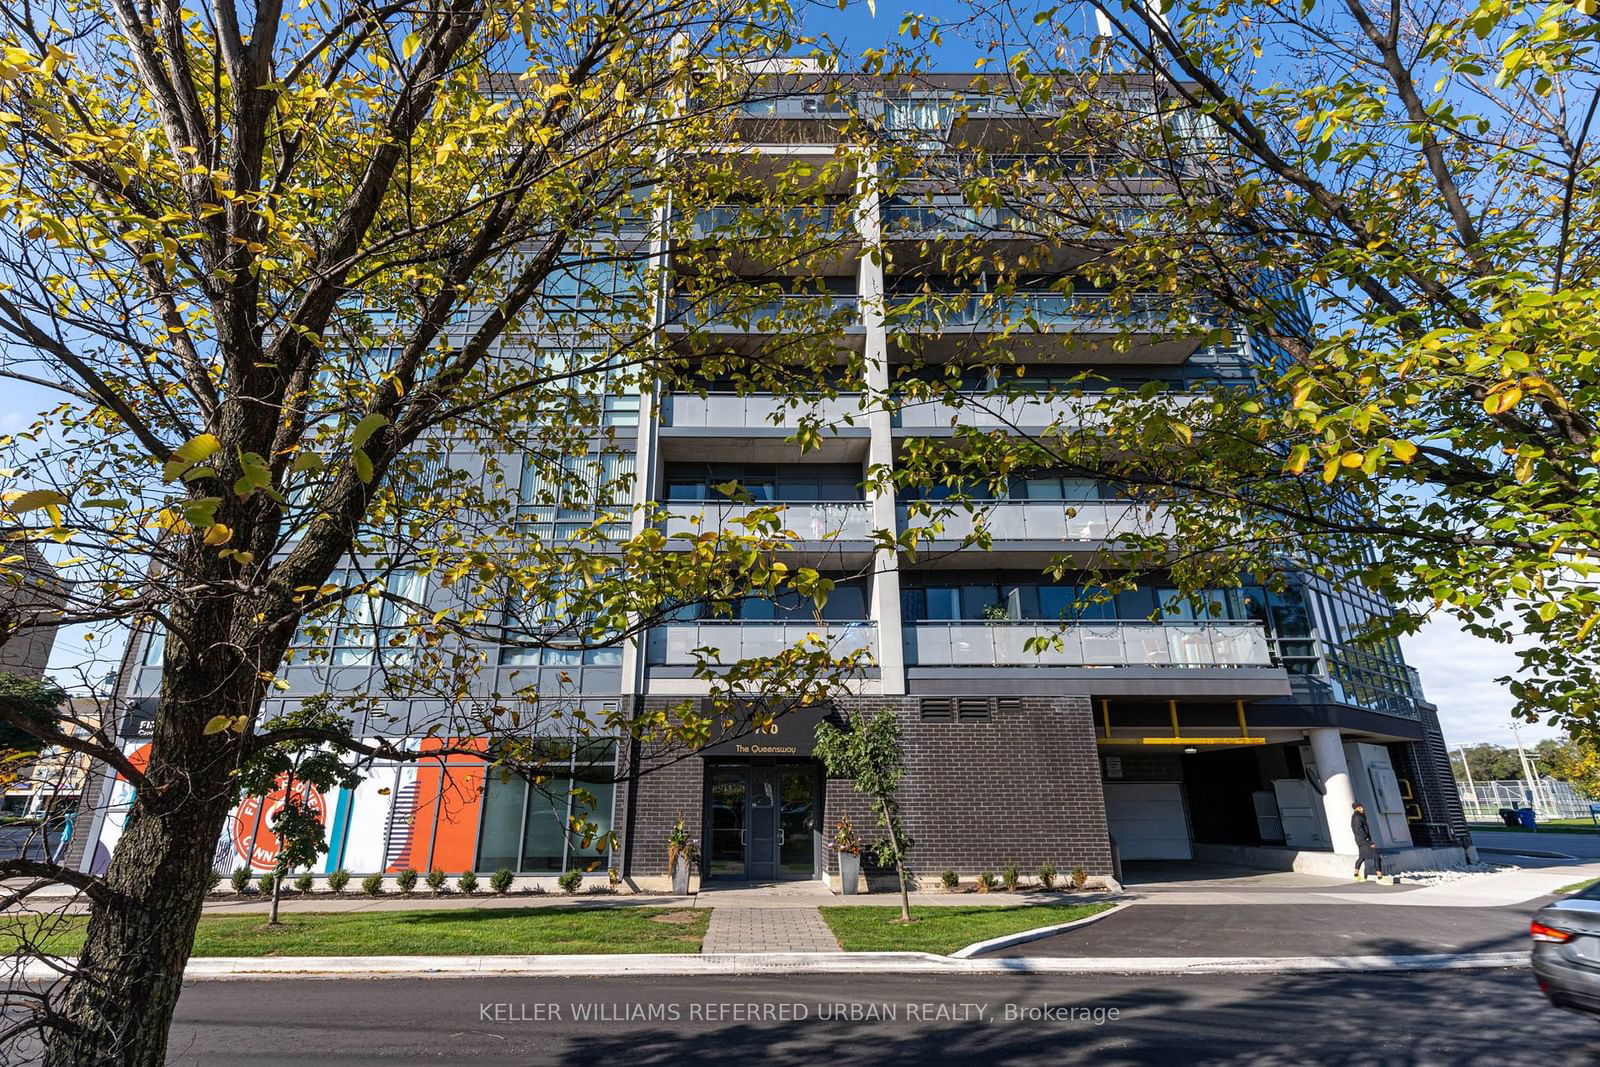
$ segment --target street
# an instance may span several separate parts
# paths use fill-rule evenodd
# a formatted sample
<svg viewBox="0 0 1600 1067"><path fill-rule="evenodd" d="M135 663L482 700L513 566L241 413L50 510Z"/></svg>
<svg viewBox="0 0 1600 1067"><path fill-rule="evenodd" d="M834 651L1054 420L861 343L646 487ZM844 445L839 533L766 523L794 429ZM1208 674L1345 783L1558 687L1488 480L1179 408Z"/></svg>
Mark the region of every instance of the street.
<svg viewBox="0 0 1600 1067"><path fill-rule="evenodd" d="M1580 1064L1599 1062L1600 1023L1549 1008L1525 969L1394 974L1218 975L1156 978L1025 976L970 978L836 975L700 979L690 991L682 979L464 979L192 982L183 992L170 1049L174 1064L403 1064L421 1062L505 1064L676 1064L714 1058L723 1063L1058 1063L1079 1060L1108 1064L1186 1063L1505 1063Z"/></svg>

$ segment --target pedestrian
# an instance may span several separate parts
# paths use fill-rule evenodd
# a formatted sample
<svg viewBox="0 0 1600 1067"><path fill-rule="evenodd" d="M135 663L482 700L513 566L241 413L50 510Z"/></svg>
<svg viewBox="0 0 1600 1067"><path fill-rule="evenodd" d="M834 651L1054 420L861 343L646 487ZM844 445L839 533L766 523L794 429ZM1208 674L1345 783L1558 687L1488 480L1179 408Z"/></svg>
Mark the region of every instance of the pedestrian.
<svg viewBox="0 0 1600 1067"><path fill-rule="evenodd" d="M1372 837L1364 805L1358 802L1354 804L1351 825L1358 851L1354 872L1354 878L1363 879L1363 865L1369 875L1375 874L1379 878L1383 877L1382 858Z"/></svg>

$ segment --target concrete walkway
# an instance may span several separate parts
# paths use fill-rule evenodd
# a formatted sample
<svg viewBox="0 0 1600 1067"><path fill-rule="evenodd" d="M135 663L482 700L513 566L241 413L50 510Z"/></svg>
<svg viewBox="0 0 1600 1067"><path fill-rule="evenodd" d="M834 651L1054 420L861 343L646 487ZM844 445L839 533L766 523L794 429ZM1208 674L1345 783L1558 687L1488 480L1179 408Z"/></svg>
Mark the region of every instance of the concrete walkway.
<svg viewBox="0 0 1600 1067"><path fill-rule="evenodd" d="M703 954L793 952L842 952L837 940L816 908L796 908L722 907L713 908L702 948Z"/></svg>

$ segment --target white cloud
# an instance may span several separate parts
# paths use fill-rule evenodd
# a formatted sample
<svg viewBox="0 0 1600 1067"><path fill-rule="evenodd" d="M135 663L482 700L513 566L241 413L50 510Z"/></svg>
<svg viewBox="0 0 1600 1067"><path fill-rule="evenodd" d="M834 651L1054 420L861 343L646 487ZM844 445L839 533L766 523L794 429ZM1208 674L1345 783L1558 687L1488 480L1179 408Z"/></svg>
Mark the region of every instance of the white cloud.
<svg viewBox="0 0 1600 1067"><path fill-rule="evenodd" d="M1509 746L1512 742L1510 709L1513 701L1505 686L1494 679L1513 673L1519 664L1513 644L1501 644L1463 633L1453 620L1439 619L1431 622L1415 635L1402 640L1405 658L1420 673L1424 694L1438 708L1445 739L1451 747L1463 744L1488 743ZM1541 725L1520 727L1524 744L1560 735L1556 729Z"/></svg>

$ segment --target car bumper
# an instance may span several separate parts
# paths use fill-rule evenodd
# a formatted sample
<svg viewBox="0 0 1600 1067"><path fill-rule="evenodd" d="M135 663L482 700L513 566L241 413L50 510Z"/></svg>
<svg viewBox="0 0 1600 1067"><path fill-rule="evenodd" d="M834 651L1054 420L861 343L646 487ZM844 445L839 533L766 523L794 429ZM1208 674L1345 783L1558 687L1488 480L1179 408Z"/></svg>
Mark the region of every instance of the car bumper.
<svg viewBox="0 0 1600 1067"><path fill-rule="evenodd" d="M1600 1015L1600 971L1564 960L1554 951L1537 951L1533 953L1532 966L1544 992L1553 1005L1582 1013Z"/></svg>

